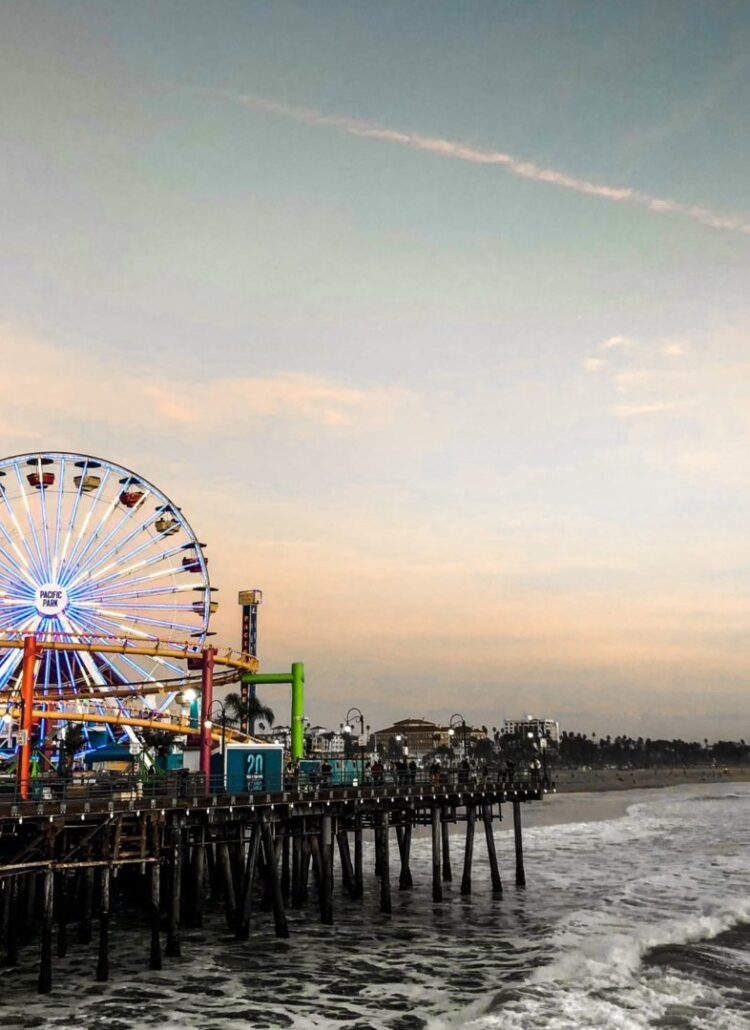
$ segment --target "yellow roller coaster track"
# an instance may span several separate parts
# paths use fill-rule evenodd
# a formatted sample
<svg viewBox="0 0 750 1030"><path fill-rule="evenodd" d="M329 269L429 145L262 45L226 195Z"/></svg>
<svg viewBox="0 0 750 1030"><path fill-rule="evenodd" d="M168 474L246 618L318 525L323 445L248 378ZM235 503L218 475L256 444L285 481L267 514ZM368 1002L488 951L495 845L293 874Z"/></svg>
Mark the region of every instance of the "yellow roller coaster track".
<svg viewBox="0 0 750 1030"><path fill-rule="evenodd" d="M162 713L156 712L148 717L129 716L114 711L106 714L80 711L76 709L58 709L54 707L64 701L74 701L80 704L158 693L171 693L190 684L192 678L188 675L174 683L141 683L122 686L102 686L88 693L65 690L54 695L35 695L32 719L39 720L86 722L156 729L175 734L194 734L199 731L189 720L169 716L165 719ZM112 637L79 637L75 640L61 639L41 634L37 636L37 650L136 655L177 660L202 657L202 649L186 642L182 644L157 640L152 642ZM256 656L226 648L213 647L213 664L225 670L214 675L214 685L221 685L236 680L244 672L256 673L259 665ZM251 741L255 738L228 726L222 728L214 725L210 728L214 740ZM24 633L0 637L0 650L24 648ZM16 718L20 718L20 710L11 710L9 714ZM38 704L46 707L37 709Z"/></svg>

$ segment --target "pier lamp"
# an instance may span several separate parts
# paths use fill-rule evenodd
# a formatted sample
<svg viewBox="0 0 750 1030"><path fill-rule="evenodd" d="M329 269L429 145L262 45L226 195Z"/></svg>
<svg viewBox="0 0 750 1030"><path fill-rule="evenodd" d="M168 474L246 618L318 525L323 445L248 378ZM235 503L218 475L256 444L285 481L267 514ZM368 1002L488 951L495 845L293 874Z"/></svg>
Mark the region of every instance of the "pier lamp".
<svg viewBox="0 0 750 1030"><path fill-rule="evenodd" d="M365 720L362 712L358 707L353 706L346 712L346 722L345 731L351 734L353 731L353 723L355 719L359 721L360 727L360 767L361 776L360 783L364 782L364 754L365 744L364 740L365 730Z"/></svg>
<svg viewBox="0 0 750 1030"><path fill-rule="evenodd" d="M467 757L467 725L464 717L459 713L454 713L449 720L449 735L453 736L457 727L462 728L463 744L463 756L465 760Z"/></svg>

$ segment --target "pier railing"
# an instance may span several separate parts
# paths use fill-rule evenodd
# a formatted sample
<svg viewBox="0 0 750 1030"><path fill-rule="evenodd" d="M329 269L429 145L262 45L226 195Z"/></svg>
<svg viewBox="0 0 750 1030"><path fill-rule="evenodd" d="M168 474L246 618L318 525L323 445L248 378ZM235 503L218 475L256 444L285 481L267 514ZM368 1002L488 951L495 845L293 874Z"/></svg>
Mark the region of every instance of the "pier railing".
<svg viewBox="0 0 750 1030"><path fill-rule="evenodd" d="M22 800L17 781L13 778L0 778L0 814L11 809L14 814L32 813L53 808L64 811L70 806L87 810L183 805L190 800L220 799L224 803L235 798L242 798L244 803L271 803L280 801L341 799L352 796L367 797L412 796L416 794L467 794L479 790L511 795L539 793L552 786L535 771L495 772L479 775L461 770L444 770L434 775L422 770L405 774L388 771L381 776L335 775L304 775L285 777L283 782L245 781L212 775L207 782L204 774L184 771L144 777L111 774L82 779L68 779L58 776L40 776L32 781L29 799Z"/></svg>

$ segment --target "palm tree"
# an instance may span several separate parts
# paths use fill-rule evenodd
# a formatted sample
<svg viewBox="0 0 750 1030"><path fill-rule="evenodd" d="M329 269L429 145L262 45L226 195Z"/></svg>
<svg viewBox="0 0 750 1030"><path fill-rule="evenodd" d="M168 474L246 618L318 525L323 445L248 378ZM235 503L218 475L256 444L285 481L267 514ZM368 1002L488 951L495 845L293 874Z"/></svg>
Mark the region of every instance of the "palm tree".
<svg viewBox="0 0 750 1030"><path fill-rule="evenodd" d="M228 725L249 726L253 727L256 721L262 720L272 726L275 716L273 711L254 696L249 696L245 699L237 692L226 695L224 705Z"/></svg>
<svg viewBox="0 0 750 1030"><path fill-rule="evenodd" d="M140 734L144 750L148 752L152 752L154 756L165 757L169 754L170 748L174 742L174 734L157 728L146 727L141 730Z"/></svg>

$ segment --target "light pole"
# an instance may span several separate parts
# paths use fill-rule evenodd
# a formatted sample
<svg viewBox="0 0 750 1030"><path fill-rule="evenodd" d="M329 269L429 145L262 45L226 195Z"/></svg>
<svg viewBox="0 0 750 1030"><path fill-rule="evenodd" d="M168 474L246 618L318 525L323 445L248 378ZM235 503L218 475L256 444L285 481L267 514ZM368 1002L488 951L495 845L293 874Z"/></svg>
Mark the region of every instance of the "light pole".
<svg viewBox="0 0 750 1030"><path fill-rule="evenodd" d="M364 783L364 748L365 722L363 714L358 707L354 706L347 711L345 728L346 732L351 733L353 717L358 719L360 724L360 783Z"/></svg>
<svg viewBox="0 0 750 1030"><path fill-rule="evenodd" d="M452 737L455 732L456 727L460 726L462 728L463 742L463 753L464 761L467 757L467 742L466 733L467 725L463 716L459 713L454 713L451 717L449 723L449 733Z"/></svg>

